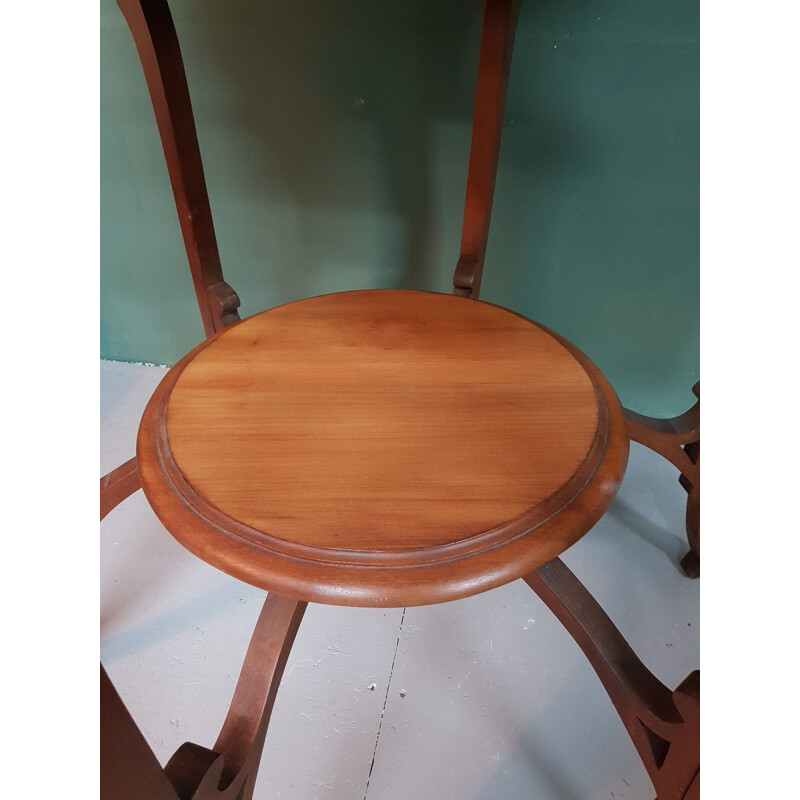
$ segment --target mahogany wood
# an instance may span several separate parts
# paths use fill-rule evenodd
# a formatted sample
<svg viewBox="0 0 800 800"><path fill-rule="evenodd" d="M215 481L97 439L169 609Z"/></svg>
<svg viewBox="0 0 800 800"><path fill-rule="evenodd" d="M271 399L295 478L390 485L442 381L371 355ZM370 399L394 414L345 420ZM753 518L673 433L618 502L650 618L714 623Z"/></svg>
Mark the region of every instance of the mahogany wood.
<svg viewBox="0 0 800 800"><path fill-rule="evenodd" d="M183 744L166 764L165 773L177 791L179 800L251 800L268 726L283 671L307 604L269 593L266 599L250 643L228 713L212 750L190 743Z"/></svg>
<svg viewBox="0 0 800 800"><path fill-rule="evenodd" d="M700 679L698 670L692 673L672 693L645 667L594 598L560 559L556 558L523 578L561 622L584 652L607 692L639 755L656 789L658 800L679 800L689 796L699 773L699 707Z"/></svg>
<svg viewBox="0 0 800 800"><path fill-rule="evenodd" d="M101 520L120 503L136 491L141 488L138 473L136 458L133 458L100 479L100 516Z"/></svg>
<svg viewBox="0 0 800 800"><path fill-rule="evenodd" d="M694 406L685 413L673 418L663 419L648 417L629 410L624 410L629 438L646 446L671 462L681 472L680 483L687 492L686 529L690 549L681 562L684 572L691 578L699 578L700 570L700 383L696 382L692 391L698 399Z"/></svg>
<svg viewBox="0 0 800 800"><path fill-rule="evenodd" d="M700 800L700 772L699 769L683 800Z"/></svg>
<svg viewBox="0 0 800 800"><path fill-rule="evenodd" d="M269 593L255 627L226 718L212 751L189 742L180 747L163 770L101 665L100 684L101 721L101 799L107 800L251 800L267 729L283 671L307 604ZM101 519L140 487L136 459L132 459L101 478Z"/></svg>
<svg viewBox="0 0 800 800"><path fill-rule="evenodd" d="M122 701L101 664L100 671L100 693L101 735L100 740L101 800L177 800L177 795L144 737Z"/></svg>
<svg viewBox="0 0 800 800"><path fill-rule="evenodd" d="M507 86L520 0L486 0L481 39L469 166L460 253L453 279L454 294L478 299L488 238L502 132Z"/></svg>
<svg viewBox="0 0 800 800"><path fill-rule="evenodd" d="M253 634L227 716L213 750L189 742L180 747L163 770L101 666L101 800L247 800L251 800L270 717L286 662L306 607L305 603L270 594L267 598Z"/></svg>
<svg viewBox="0 0 800 800"><path fill-rule="evenodd" d="M159 130L198 303L206 335L210 335L237 320L240 301L235 291L224 281L213 223L190 98L180 48L167 0L118 0L118 4L129 26L140 57Z"/></svg>
<svg viewBox="0 0 800 800"><path fill-rule="evenodd" d="M629 438L652 448L677 466L688 494L687 527L691 550L683 562L688 574L699 568L699 406L672 420L657 420L622 410L608 382L582 353L559 336L507 311L494 327L500 310L479 302L449 318L442 296L418 295L417 303L434 303L439 328L414 329L424 316L399 307L404 293L361 293L348 310L292 320L300 304L291 304L219 333L238 319L239 298L223 278L182 59L167 0L118 0L136 42L154 108L207 339L170 371L149 404L140 429L137 457L101 479L101 517L141 486L167 528L199 557L253 584L302 599L269 594L255 630L226 721L212 750L186 743L162 770L101 667L102 797L138 800L250 800L278 684L308 599L356 605L410 605L467 596L522 576L551 608L589 658L641 756L661 800L699 798L699 673L693 673L672 693L646 669L593 598L556 556L599 520L615 493L625 468ZM486 0L460 255L454 277L454 294L477 299L480 288L500 146L507 83L519 0ZM346 455L359 431L373 432L383 446ZM366 313L368 297L389 295L396 306ZM298 477L315 464L318 457L315 485L302 487ZM356 382L353 363L363 371Z"/></svg>
<svg viewBox="0 0 800 800"><path fill-rule="evenodd" d="M628 444L621 407L609 384L585 356L559 336L503 308L442 294L391 290L341 293L308 299L265 311L207 340L169 371L146 408L139 431L137 455L144 492L167 529L196 555L244 581L295 598L344 605L405 606L456 599L514 580L558 554L590 529L611 502L624 473Z"/></svg>

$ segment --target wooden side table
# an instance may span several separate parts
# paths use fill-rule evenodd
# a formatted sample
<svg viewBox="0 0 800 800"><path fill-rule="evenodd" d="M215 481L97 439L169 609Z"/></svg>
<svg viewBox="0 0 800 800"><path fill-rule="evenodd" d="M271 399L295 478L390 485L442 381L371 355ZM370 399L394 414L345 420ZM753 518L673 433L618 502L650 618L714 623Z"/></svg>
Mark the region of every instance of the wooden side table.
<svg viewBox="0 0 800 800"><path fill-rule="evenodd" d="M589 531L609 506L624 475L630 438L662 452L680 469L689 494L690 565L699 553L699 531L692 528L699 505L699 406L674 421L654 421L623 410L610 384L584 354L556 333L506 309L477 300L485 253L517 4L508 0L487 0L461 251L454 279L455 295L395 290L347 292L300 300L238 320L238 298L222 277L187 87L174 27L165 0L119 0L137 44L153 100L207 338L169 371L147 406L139 430L136 457L101 480L101 518L139 487L169 532L195 555L225 572L268 591L226 719L213 748L185 743L162 770L101 667L103 798L250 799L281 675L308 602L383 608L454 601L521 578L544 600L588 657L630 735L661 800L699 797L699 672L693 673L673 692L643 666L611 621L558 555Z"/></svg>

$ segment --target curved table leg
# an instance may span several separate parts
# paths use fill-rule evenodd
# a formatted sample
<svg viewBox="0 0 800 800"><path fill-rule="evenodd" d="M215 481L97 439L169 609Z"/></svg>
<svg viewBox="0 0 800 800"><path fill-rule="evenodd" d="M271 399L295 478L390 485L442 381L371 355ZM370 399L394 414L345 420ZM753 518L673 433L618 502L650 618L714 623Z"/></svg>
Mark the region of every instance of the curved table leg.
<svg viewBox="0 0 800 800"><path fill-rule="evenodd" d="M270 593L266 599L247 652L229 710L220 733L212 750L190 743L181 746L166 765L165 772L177 791L180 800L251 800L270 717L286 662L307 605L306 603Z"/></svg>
<svg viewBox="0 0 800 800"><path fill-rule="evenodd" d="M142 66L150 95L161 140L199 308L206 337L239 320L239 297L229 284L224 280L185 71L177 35L167 0L118 0L118 4L132 34Z"/></svg>
<svg viewBox="0 0 800 800"><path fill-rule="evenodd" d="M629 438L644 445L668 460L681 472L680 483L688 493L686 517L686 529L690 549L681 562L684 572L691 578L699 578L700 570L700 382L692 388L698 400L691 409L680 416L668 419L650 418L625 409L626 425Z"/></svg>
<svg viewBox="0 0 800 800"><path fill-rule="evenodd" d="M502 133L509 72L520 4L520 0L486 0L482 27L469 162L459 259L453 277L454 294L477 299L479 294L487 245Z"/></svg>
<svg viewBox="0 0 800 800"><path fill-rule="evenodd" d="M269 721L284 668L307 604L275 594L268 594L249 645L227 716L213 750L189 743L180 746L163 771L101 664L100 686L101 712L101 800L251 800ZM100 520L141 486L135 457L100 479Z"/></svg>
<svg viewBox="0 0 800 800"><path fill-rule="evenodd" d="M683 800L699 789L699 703L700 681L699 671L692 672L673 692L664 686L642 663L595 599L560 559L556 558L523 578L560 621L584 652L607 692L637 751L653 783L659 800Z"/></svg>
<svg viewBox="0 0 800 800"><path fill-rule="evenodd" d="M227 716L213 749L190 743L183 744L171 758L162 773L155 758L105 673L101 672L101 705L103 753L110 753L103 764L101 794L102 800L154 800L158 798L185 800L251 800L268 726L281 678L307 603L270 593L266 599L250 643ZM127 759L112 759L115 752L113 742L133 742L137 748L127 748ZM136 786L125 782L128 773L147 778L137 781L149 789L137 793ZM159 795L148 791L153 785L159 789ZM127 786L121 795L117 790L119 786Z"/></svg>
<svg viewBox="0 0 800 800"><path fill-rule="evenodd" d="M100 479L100 518L101 522L107 514L128 497L136 491L141 488L137 466L137 461L135 456Z"/></svg>

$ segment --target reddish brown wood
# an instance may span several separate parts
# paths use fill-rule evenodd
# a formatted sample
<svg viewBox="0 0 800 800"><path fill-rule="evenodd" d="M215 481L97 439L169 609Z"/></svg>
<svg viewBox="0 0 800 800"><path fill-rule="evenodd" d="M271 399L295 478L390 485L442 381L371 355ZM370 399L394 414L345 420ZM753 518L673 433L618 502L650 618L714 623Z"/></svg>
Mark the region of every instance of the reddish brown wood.
<svg viewBox="0 0 800 800"><path fill-rule="evenodd" d="M207 340L169 371L146 408L139 431L137 453L144 494L168 530L186 547L207 562L251 584L292 597L335 604L373 606L419 605L464 597L513 580L559 554L594 525L615 495L626 465L628 444L620 404L608 382L583 354L557 335L503 308L442 294L388 290L343 293L307 299L262 312Z"/></svg>
<svg viewBox="0 0 800 800"><path fill-rule="evenodd" d="M120 503L136 491L141 488L138 472L136 458L133 458L100 479L100 516L101 520Z"/></svg>
<svg viewBox="0 0 800 800"><path fill-rule="evenodd" d="M691 578L699 578L700 570L700 382L693 387L693 392L698 400L690 410L674 418L664 419L648 417L625 409L626 425L629 438L646 446L670 461L681 472L680 483L687 492L686 529L690 549L681 562L684 571Z"/></svg>
<svg viewBox="0 0 800 800"><path fill-rule="evenodd" d="M184 66L171 14L166 0L118 0L118 4L127 21L139 54L153 106L167 165L197 299L206 335L210 335L238 319L239 298L223 277Z"/></svg>
<svg viewBox="0 0 800 800"><path fill-rule="evenodd" d="M593 598L557 558L539 566L571 544L598 520L615 494L626 464L628 440L621 408L608 382L574 346L539 326L538 333L550 335L564 352L535 373L543 392L568 405L574 420L589 408L596 412L582 459L570 459L569 450L586 431L549 448L553 459L541 472L547 478L565 468L570 476L536 495L514 519L504 520L505 507L492 528L486 521L457 535L444 522L453 509L463 516L462 504L477 498L482 513L496 506L496 494L477 484L462 498L439 493L440 510L417 530L394 525L388 535L376 536L376 528L350 533L351 525L340 525L338 534L357 537L337 549L335 528L280 537L238 518L231 508L222 510L194 487L181 468L214 493L217 463L184 449L180 468L170 447L168 428L193 423L193 403L176 403L170 418L170 399L184 372L212 345L235 342L229 363L245 372L264 339L255 335L244 348L250 327L238 326L236 336L226 339L219 332L238 319L239 298L223 278L182 59L166 0L119 0L139 51L159 128L204 327L210 339L176 365L154 395L143 419L136 458L101 480L101 516L138 488L140 471L147 497L166 526L201 558L253 584L298 597L352 605L411 605L453 599L499 585L532 570L524 577L568 629L591 662L636 746L661 800L699 797L699 673L693 673L672 693L646 669ZM100 675L103 718L103 797L162 800L249 800L280 678L306 603L270 593L254 633L226 721L212 750L188 743L179 749L163 772L104 672ZM454 294L478 299L489 230L518 0L486 0L460 255L454 275ZM691 549L687 572L699 553L699 402L695 409L673 420L655 420L627 411L627 435L662 454L681 470L681 482L689 493L686 515ZM454 413L421 432L421 438L480 437L488 403L477 403L461 382L458 387L467 414ZM514 353L499 350L473 368L477 384L497 385L497 376L484 373L488 367L509 368L518 381L531 367L520 348ZM401 325L387 335L385 310L371 321L370 336L384 345L383 355L414 340ZM304 327L284 326L303 346L284 350L282 368L309 375L305 359L313 349L313 340L303 339ZM226 426L235 415L238 397L224 396L216 413L202 416L205 434ZM384 460L371 466L384 480L393 504L415 502L395 495L410 473L392 474ZM441 351L436 356L445 383L428 387L434 399L454 392ZM231 487L242 486L253 463L246 459L229 475ZM510 425L499 440L508 450L508 473L511 477L515 444ZM214 370L204 390L225 392L229 385ZM585 381L558 382L578 363ZM227 443L234 453L252 432L245 429ZM472 478L468 470L447 475L453 487ZM310 393L306 408L329 401L330 395ZM407 364L397 368L412 383L420 374ZM352 395L363 399L377 384L365 382ZM594 405L587 405L582 387L591 386ZM386 439L386 453L397 452L397 441ZM531 415L542 412L540 403L530 402ZM346 462L332 460L331 476ZM444 352L459 352L454 338ZM559 419L554 429L568 430ZM486 336L485 326L471 328Z"/></svg>
<svg viewBox="0 0 800 800"><path fill-rule="evenodd" d="M286 662L306 607L305 603L270 594L266 599L250 643L227 716L213 750L189 742L181 746L163 770L101 666L101 800L251 800L270 717Z"/></svg>
<svg viewBox="0 0 800 800"><path fill-rule="evenodd" d="M251 800L268 725L283 671L307 604L270 593L266 599L250 642L226 719L213 750L189 743L180 747L163 771L101 664L100 687L101 719L101 800ZM136 459L132 459L101 479L101 518L140 487Z"/></svg>
<svg viewBox="0 0 800 800"><path fill-rule="evenodd" d="M659 800L680 800L688 796L699 772L699 708L700 680L698 670L689 675L672 693L644 666L613 623L589 592L560 559L556 558L523 578L561 622L585 654L606 690L652 781Z"/></svg>
<svg viewBox="0 0 800 800"><path fill-rule="evenodd" d="M177 796L156 758L118 694L101 664L100 673L101 748L100 754L101 768L101 800L176 800ZM115 507L140 487L135 457L100 479L100 516L101 520Z"/></svg>
<svg viewBox="0 0 800 800"><path fill-rule="evenodd" d="M481 40L468 176L462 231L460 255L454 274L454 294L478 299L487 244L500 148L508 80L514 37L520 4L519 0L486 0Z"/></svg>
<svg viewBox="0 0 800 800"><path fill-rule="evenodd" d="M238 319L239 298L223 278L186 77L175 28L166 0L117 0L132 33L144 70L160 133L203 324L207 336ZM482 30L472 136L460 255L454 275L454 294L478 298L486 249L502 131L509 69L520 2L516 0L487 0Z"/></svg>
<svg viewBox="0 0 800 800"><path fill-rule="evenodd" d="M159 763L111 682L104 668L100 666L100 707L101 717L100 758L101 800L177 800L177 794L164 773Z"/></svg>
<svg viewBox="0 0 800 800"><path fill-rule="evenodd" d="M292 645L306 608L306 603L270 594L267 598L246 655L239 680L227 716L213 750L225 755L226 761L222 776L222 785L226 787L232 786L247 767L254 775L283 671Z"/></svg>
<svg viewBox="0 0 800 800"><path fill-rule="evenodd" d="M183 744L168 762L165 772L176 789L180 800L251 800L269 722L284 668L307 604L269 593L265 602L248 649L228 713L216 742L211 750L191 743Z"/></svg>
<svg viewBox="0 0 800 800"><path fill-rule="evenodd" d="M700 773L699 769L696 775L683 800L700 800Z"/></svg>

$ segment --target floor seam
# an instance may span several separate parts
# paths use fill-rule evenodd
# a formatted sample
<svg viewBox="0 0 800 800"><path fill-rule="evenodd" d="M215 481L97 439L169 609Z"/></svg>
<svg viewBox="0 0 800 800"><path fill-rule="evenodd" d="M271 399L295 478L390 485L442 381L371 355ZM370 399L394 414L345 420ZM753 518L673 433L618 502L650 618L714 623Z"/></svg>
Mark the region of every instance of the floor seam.
<svg viewBox="0 0 800 800"><path fill-rule="evenodd" d="M403 608L392 662L387 682L387 687L385 695L377 732L375 746L373 751L373 755L369 771L363 800L367 800L367 796L369 788L371 776L374 768L375 761L381 730L386 708L394 669L402 631L406 608Z"/></svg>

